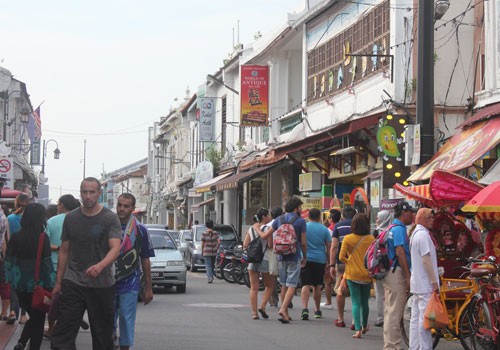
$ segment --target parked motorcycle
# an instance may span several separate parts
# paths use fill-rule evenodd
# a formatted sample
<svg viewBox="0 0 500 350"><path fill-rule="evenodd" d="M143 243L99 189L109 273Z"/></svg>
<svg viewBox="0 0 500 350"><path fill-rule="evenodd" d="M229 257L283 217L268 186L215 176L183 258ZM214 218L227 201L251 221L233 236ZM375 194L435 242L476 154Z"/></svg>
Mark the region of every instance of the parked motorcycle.
<svg viewBox="0 0 500 350"><path fill-rule="evenodd" d="M230 283L234 283L235 281L233 277L232 271L233 265L233 260L234 254L233 249L223 249L220 253L220 265L218 269L219 270L219 274L221 275L223 279Z"/></svg>

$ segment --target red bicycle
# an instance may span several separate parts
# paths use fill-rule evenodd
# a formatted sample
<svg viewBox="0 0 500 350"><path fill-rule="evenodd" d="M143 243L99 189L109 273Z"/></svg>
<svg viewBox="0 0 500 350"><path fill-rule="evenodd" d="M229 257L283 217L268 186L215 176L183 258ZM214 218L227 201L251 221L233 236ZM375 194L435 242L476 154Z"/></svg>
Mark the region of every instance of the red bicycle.
<svg viewBox="0 0 500 350"><path fill-rule="evenodd" d="M500 341L499 337L500 323L500 289L499 264L496 263L496 258L491 256L483 260L473 259L473 264L471 268L470 276L476 279L480 287L478 292L471 300L469 306L470 348L476 350L485 350L500 349Z"/></svg>

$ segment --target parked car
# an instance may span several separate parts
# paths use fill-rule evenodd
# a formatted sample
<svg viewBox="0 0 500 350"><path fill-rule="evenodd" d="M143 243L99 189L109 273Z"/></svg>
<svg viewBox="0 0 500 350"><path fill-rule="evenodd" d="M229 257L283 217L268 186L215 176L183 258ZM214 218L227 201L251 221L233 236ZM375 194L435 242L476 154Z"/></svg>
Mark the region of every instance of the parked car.
<svg viewBox="0 0 500 350"><path fill-rule="evenodd" d="M186 239L187 243L185 258L186 263L193 273L200 269L205 269L204 259L201 250L201 241L202 233L207 230L205 225L194 225L191 230L191 238ZM218 225L214 225L214 230L220 233L220 249L230 249L239 243L238 236L233 226L229 225Z"/></svg>
<svg viewBox="0 0 500 350"><path fill-rule="evenodd" d="M179 242L178 246L179 250L181 253L185 262L187 261L186 258L186 253L188 245L188 241L185 239L190 239L191 237L191 230L180 230L179 238Z"/></svg>
<svg viewBox="0 0 500 350"><path fill-rule="evenodd" d="M171 230L167 229L167 231L174 240L177 246L179 247L179 239L180 231L176 230Z"/></svg>
<svg viewBox="0 0 500 350"><path fill-rule="evenodd" d="M181 254L174 240L165 227L158 227L158 225L145 225L149 232L155 253L155 257L151 258L151 270L153 287L161 287L168 288L176 286L176 293L186 293L186 268Z"/></svg>

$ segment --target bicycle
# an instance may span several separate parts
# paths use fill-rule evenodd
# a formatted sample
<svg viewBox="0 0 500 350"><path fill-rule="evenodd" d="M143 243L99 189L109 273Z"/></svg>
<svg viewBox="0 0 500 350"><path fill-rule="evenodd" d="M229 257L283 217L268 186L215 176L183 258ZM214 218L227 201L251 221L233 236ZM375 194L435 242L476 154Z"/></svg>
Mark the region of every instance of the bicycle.
<svg viewBox="0 0 500 350"><path fill-rule="evenodd" d="M464 279L445 278L440 275L440 287L439 294L441 302L446 305L449 317L449 323L447 327L439 329L432 329L433 341L433 348L435 348L442 337L448 341L453 341L459 339L465 350L471 350L467 341L470 334L470 329L468 313L469 313L469 305L475 294L479 291L479 287L475 279L468 278ZM405 343L409 346L409 326L411 315L412 299L413 295L409 294L406 302L404 311L400 326L401 326L402 336ZM462 269L469 270L472 262L468 262L470 263Z"/></svg>
<svg viewBox="0 0 500 350"><path fill-rule="evenodd" d="M491 256L484 260L474 259L474 264L471 269L471 276L477 280L480 286L479 292L475 294L470 302L469 311L469 319L471 334L470 339L471 349L475 350L482 349L500 349L500 329L500 291L499 264L496 263L496 258Z"/></svg>

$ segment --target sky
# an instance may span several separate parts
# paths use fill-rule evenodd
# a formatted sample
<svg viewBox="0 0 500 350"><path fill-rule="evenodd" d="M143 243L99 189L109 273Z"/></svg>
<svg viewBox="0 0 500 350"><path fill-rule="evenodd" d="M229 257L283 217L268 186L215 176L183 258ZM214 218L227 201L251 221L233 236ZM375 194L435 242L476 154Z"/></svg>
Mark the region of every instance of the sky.
<svg viewBox="0 0 500 350"><path fill-rule="evenodd" d="M45 172L50 188L49 197L54 203L61 194L79 195L78 188L84 172L84 140L86 140L85 175L100 178L103 171L110 172L147 157L147 128L168 113L169 109L178 105L174 99L184 99L188 85L193 94L208 75L215 73L232 50L239 19L239 37L242 44L252 43L254 34L260 31L264 36L272 33L285 22L287 14L303 8L304 0L188 0L180 1L154 0L134 1L130 0L82 1L52 0L47 1L28 0L24 1L1 1L0 22L0 66L11 71L15 78L25 82L34 108L41 103L42 139L55 141L48 142ZM59 161L52 157L57 145L61 152Z"/></svg>

